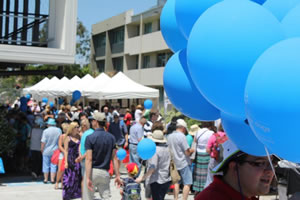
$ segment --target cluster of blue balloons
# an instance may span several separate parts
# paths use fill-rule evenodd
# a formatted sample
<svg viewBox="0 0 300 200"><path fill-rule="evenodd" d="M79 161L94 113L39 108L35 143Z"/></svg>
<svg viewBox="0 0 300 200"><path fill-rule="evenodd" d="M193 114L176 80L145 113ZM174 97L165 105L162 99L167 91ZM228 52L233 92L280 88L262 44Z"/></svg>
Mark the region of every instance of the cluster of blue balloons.
<svg viewBox="0 0 300 200"><path fill-rule="evenodd" d="M169 98L176 108L189 117L204 121L216 120L221 117L227 134L241 150L253 155L266 155L265 148L278 155L291 161L300 162L300 157L296 156L298 139L300 141L300 136L293 127L300 119L300 102L297 97L300 96L298 73L300 76L300 61L299 57L300 49L300 0L242 0L168 0L161 13L161 30L166 43L174 53L167 63L164 73L164 87Z"/></svg>

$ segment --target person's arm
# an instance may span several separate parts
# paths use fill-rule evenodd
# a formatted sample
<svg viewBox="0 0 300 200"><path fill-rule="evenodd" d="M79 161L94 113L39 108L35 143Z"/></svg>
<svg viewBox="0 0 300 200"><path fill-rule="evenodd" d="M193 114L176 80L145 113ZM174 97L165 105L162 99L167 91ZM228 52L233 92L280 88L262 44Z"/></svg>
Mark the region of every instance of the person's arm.
<svg viewBox="0 0 300 200"><path fill-rule="evenodd" d="M86 158L85 162L86 172L87 182L87 186L90 191L91 191L95 190L93 188L93 184L91 179L92 163L92 150L90 149L89 148L86 152Z"/></svg>
<svg viewBox="0 0 300 200"><path fill-rule="evenodd" d="M43 142L41 142L41 153L43 154L44 149L45 145L45 143Z"/></svg>
<svg viewBox="0 0 300 200"><path fill-rule="evenodd" d="M128 133L126 133L125 136L125 143L124 148L127 148L128 146Z"/></svg>
<svg viewBox="0 0 300 200"><path fill-rule="evenodd" d="M186 150L185 151L185 155L188 156L189 156L196 150L189 148Z"/></svg>
<svg viewBox="0 0 300 200"><path fill-rule="evenodd" d="M60 135L58 143L59 150L64 153L64 147L62 146L64 137L64 135Z"/></svg>
<svg viewBox="0 0 300 200"><path fill-rule="evenodd" d="M123 183L120 177L119 166L119 161L116 155L116 149L113 149L112 156L113 162L113 166L116 177L115 178L115 185L116 183L118 187L123 184Z"/></svg>
<svg viewBox="0 0 300 200"><path fill-rule="evenodd" d="M65 163L65 167L67 170L68 166L68 148L69 140L70 139L66 138L64 140L64 149Z"/></svg>
<svg viewBox="0 0 300 200"><path fill-rule="evenodd" d="M147 170L147 173L143 175L143 176L136 179L135 182L140 183L145 180L145 179L153 174L155 170L154 168L149 168L151 169Z"/></svg>

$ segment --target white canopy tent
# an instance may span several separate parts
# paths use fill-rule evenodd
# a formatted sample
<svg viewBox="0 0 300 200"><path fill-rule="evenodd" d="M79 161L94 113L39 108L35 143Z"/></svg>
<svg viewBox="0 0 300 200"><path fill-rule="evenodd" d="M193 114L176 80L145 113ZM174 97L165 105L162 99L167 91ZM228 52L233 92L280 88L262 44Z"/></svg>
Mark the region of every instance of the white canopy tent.
<svg viewBox="0 0 300 200"><path fill-rule="evenodd" d="M147 87L136 82L127 77L126 75L121 72L120 72L114 76L109 83L110 84L106 84L104 88L98 93L97 98L100 99L123 99L152 98L158 98L159 96L159 90L148 87Z"/></svg>
<svg viewBox="0 0 300 200"><path fill-rule="evenodd" d="M44 86L42 85L46 85L50 80L46 77L45 78L41 80L41 81L30 87L26 88L24 88L22 92L23 92L24 95L30 93L30 94L34 94L36 92L37 88L42 87Z"/></svg>
<svg viewBox="0 0 300 200"><path fill-rule="evenodd" d="M100 94L101 92L103 87L110 83L111 79L109 76L104 73L102 73L96 77L85 89L82 94L82 95L88 97L86 98L94 99L98 99L99 92Z"/></svg>

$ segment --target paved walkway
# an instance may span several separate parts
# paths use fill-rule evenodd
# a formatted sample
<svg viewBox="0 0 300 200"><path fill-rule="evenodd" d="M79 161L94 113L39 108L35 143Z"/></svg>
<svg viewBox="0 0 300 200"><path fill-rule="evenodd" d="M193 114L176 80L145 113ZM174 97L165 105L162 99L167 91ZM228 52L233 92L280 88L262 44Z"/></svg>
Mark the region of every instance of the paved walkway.
<svg viewBox="0 0 300 200"><path fill-rule="evenodd" d="M23 199L30 200L55 200L62 199L62 190L55 190L54 185L50 184L45 184L41 181L32 181L30 177L17 177L13 178L0 178L0 183L3 183L0 186L0 199L3 200L25 200ZM119 189L114 186L114 180L111 178L111 182L112 200L120 200L121 198L119 193ZM260 200L276 200L275 196L267 196L265 197L260 197ZM173 196L168 194L165 199L168 200L172 200ZM191 194L188 199L190 200L194 199ZM95 198L99 199L99 195L97 193ZM141 193L144 194L144 191Z"/></svg>

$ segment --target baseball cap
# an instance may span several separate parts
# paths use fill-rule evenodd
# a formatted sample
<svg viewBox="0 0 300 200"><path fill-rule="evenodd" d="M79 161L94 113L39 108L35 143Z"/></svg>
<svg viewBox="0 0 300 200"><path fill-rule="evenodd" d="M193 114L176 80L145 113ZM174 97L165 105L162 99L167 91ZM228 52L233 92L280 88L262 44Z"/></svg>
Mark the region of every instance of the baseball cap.
<svg viewBox="0 0 300 200"><path fill-rule="evenodd" d="M211 171L215 173L216 173L221 171L223 167L227 164L232 160L244 154L246 154L245 153L238 149L236 145L230 140L228 139L227 141L222 144L223 152L223 160Z"/></svg>
<svg viewBox="0 0 300 200"><path fill-rule="evenodd" d="M178 119L176 122L176 126L181 126L186 128L187 130L187 123L182 119Z"/></svg>
<svg viewBox="0 0 300 200"><path fill-rule="evenodd" d="M138 174L139 170L139 169L136 163L129 163L126 167L129 174L133 175L134 176Z"/></svg>
<svg viewBox="0 0 300 200"><path fill-rule="evenodd" d="M97 121L105 121L106 118L104 113L100 112L95 112L93 113L92 114L90 118L89 116L89 119L93 119Z"/></svg>

